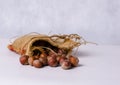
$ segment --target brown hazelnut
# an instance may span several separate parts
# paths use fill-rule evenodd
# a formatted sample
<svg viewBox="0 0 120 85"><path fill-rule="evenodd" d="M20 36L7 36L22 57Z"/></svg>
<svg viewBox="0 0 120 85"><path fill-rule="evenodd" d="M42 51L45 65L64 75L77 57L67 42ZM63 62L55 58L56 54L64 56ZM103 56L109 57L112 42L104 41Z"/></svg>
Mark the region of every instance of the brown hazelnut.
<svg viewBox="0 0 120 85"><path fill-rule="evenodd" d="M36 59L39 59L40 56L37 55L33 57Z"/></svg>
<svg viewBox="0 0 120 85"><path fill-rule="evenodd" d="M71 61L72 66L76 67L77 65L78 67L79 59L76 57L70 56L69 59L70 63Z"/></svg>
<svg viewBox="0 0 120 85"><path fill-rule="evenodd" d="M27 52L25 51L27 50L23 49L21 51L20 49L20 54L23 55Z"/></svg>
<svg viewBox="0 0 120 85"><path fill-rule="evenodd" d="M59 63L61 56L57 56L57 58L56 58Z"/></svg>
<svg viewBox="0 0 120 85"><path fill-rule="evenodd" d="M31 65L33 65L34 57L29 57L28 60L29 65L33 66Z"/></svg>
<svg viewBox="0 0 120 85"><path fill-rule="evenodd" d="M66 60L62 62L61 67L66 70L71 68L71 64L70 61Z"/></svg>
<svg viewBox="0 0 120 85"><path fill-rule="evenodd" d="M57 57L57 55L55 53L51 52L50 51L49 56L53 57Z"/></svg>
<svg viewBox="0 0 120 85"><path fill-rule="evenodd" d="M14 51L13 46L12 45L8 45L8 49L12 51Z"/></svg>
<svg viewBox="0 0 120 85"><path fill-rule="evenodd" d="M42 67L42 63L38 60L34 60L33 62L33 66L37 68L41 68Z"/></svg>
<svg viewBox="0 0 120 85"><path fill-rule="evenodd" d="M63 49L59 49L58 51L58 55L60 55L67 54L65 53L68 52Z"/></svg>
<svg viewBox="0 0 120 85"><path fill-rule="evenodd" d="M54 56L47 56L47 60L49 61L50 59L54 59L55 61L56 57Z"/></svg>
<svg viewBox="0 0 120 85"><path fill-rule="evenodd" d="M59 62L60 65L66 60L68 59L64 57L60 57Z"/></svg>
<svg viewBox="0 0 120 85"><path fill-rule="evenodd" d="M50 51L49 52L48 54L50 55L53 55L54 53Z"/></svg>
<svg viewBox="0 0 120 85"><path fill-rule="evenodd" d="M58 66L58 62L55 57L49 57L48 60L48 65L52 67L54 67Z"/></svg>
<svg viewBox="0 0 120 85"><path fill-rule="evenodd" d="M46 57L48 56L44 53L43 53L39 56L42 57Z"/></svg>
<svg viewBox="0 0 120 85"><path fill-rule="evenodd" d="M28 63L28 57L30 56L24 55L22 56L21 56L19 60L22 65L27 65Z"/></svg>
<svg viewBox="0 0 120 85"><path fill-rule="evenodd" d="M45 57L40 57L39 60L43 65L47 65L47 58Z"/></svg>

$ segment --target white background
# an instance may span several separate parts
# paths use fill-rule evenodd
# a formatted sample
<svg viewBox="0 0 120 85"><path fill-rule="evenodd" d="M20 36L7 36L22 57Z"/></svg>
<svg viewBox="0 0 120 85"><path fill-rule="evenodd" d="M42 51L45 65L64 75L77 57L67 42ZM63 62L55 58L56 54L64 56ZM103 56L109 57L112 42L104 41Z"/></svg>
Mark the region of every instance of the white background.
<svg viewBox="0 0 120 85"><path fill-rule="evenodd" d="M63 85L120 85L120 29L120 0L0 0L0 85L54 85L58 85L56 84ZM7 49L7 44L8 46L9 41L12 37L22 35L31 32L36 32L48 34L50 32L50 34L63 34L76 33L84 37L86 40L95 42L101 45L93 45L89 44L85 46L85 45L80 46L78 53L76 56L80 59L79 66L73 69L69 70L64 70L60 67L54 68L47 66L43 68L39 69L29 66L24 66L20 64L19 59L19 55L12 52Z"/></svg>
<svg viewBox="0 0 120 85"><path fill-rule="evenodd" d="M6 38L10 38L17 35L25 34L31 32L36 32L48 34L50 31L52 35L53 34L56 33L56 34L60 33L61 34L72 33L76 33L82 36L87 40L95 42L99 44L109 44L120 45L120 0L0 0L0 37Z"/></svg>

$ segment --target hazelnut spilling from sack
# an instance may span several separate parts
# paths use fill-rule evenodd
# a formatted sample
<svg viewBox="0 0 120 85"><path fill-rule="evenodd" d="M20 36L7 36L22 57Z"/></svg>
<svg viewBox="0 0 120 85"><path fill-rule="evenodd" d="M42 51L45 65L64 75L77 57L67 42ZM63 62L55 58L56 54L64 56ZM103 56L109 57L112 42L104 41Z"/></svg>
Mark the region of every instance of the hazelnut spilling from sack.
<svg viewBox="0 0 120 85"><path fill-rule="evenodd" d="M39 34L37 33L32 33L20 37L13 41L12 44L9 44L8 47L11 51L15 52L21 55L20 59L20 63L23 65L29 65L33 66L37 68L40 68L47 65L53 67L60 66L64 69L70 69L70 68L78 66L79 60L78 58L72 55L71 56L72 51L75 47L79 47L82 43L86 43L85 42L80 36L76 34L62 35L51 35L51 36Z"/></svg>

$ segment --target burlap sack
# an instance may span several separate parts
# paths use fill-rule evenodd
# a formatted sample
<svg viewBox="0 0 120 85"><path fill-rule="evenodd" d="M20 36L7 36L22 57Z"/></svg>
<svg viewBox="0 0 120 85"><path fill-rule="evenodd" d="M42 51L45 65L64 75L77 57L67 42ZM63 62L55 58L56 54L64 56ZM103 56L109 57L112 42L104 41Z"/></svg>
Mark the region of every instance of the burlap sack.
<svg viewBox="0 0 120 85"><path fill-rule="evenodd" d="M32 56L36 53L34 53L35 50L41 52L41 53L44 52L44 49L47 49L52 51L56 53L58 53L54 50L59 49L63 49L68 53L66 54L70 54L70 52L71 52L73 48L80 46L83 43L79 41L81 40L81 37L80 36L76 34L64 35L51 35L51 36L40 34L29 34L22 36L16 39L11 45L14 51L22 55L24 54L25 55Z"/></svg>

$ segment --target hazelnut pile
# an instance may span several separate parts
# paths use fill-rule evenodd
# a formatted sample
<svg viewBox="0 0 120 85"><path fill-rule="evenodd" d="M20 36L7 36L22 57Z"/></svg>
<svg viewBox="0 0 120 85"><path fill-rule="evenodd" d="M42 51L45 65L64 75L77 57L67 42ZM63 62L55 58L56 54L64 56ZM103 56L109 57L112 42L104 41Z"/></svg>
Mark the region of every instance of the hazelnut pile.
<svg viewBox="0 0 120 85"><path fill-rule="evenodd" d="M79 61L78 58L71 55L67 57L63 54L61 55L57 55L51 52L47 53L49 54L42 53L39 55L31 56L31 57L26 55L22 55L19 60L21 61L19 62L23 65L29 65L33 66L37 68L41 68L45 66L49 66L54 67L60 66L64 69L66 70L71 68L74 67L78 66Z"/></svg>

